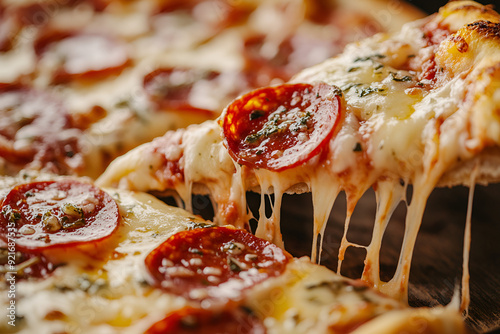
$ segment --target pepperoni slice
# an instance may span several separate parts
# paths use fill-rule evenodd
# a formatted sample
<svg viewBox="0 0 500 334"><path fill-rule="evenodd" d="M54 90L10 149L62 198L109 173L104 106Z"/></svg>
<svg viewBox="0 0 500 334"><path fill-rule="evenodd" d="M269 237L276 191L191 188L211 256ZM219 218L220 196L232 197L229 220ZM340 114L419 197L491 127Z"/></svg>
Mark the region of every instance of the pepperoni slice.
<svg viewBox="0 0 500 334"><path fill-rule="evenodd" d="M52 181L36 182L20 185L12 189L3 201L0 216L0 239L6 241L14 239L18 250L31 252L35 252L56 247L66 247L81 244L96 243L110 236L117 229L119 213L117 204L108 194L91 184L70 180Z"/></svg>
<svg viewBox="0 0 500 334"><path fill-rule="evenodd" d="M80 154L81 146L80 140L81 136L81 130L74 127L70 116L60 101L49 94L15 86L0 88L0 111L3 116L0 120L0 156L13 164L18 164L22 165L30 163L30 168L41 169L60 174L74 173L83 168L83 161Z"/></svg>
<svg viewBox="0 0 500 334"><path fill-rule="evenodd" d="M232 158L240 164L255 168L262 168L275 171L279 171L291 168L307 161L320 152L326 145L334 133L341 118L343 105L341 91L336 87L321 83L313 85L307 84L289 84L259 89L249 93L236 100L227 107L222 123L226 146Z"/></svg>
<svg viewBox="0 0 500 334"><path fill-rule="evenodd" d="M216 312L208 310L198 309L187 307L172 313L149 328L144 334L185 334L189 333L206 334L232 334L236 333L243 334L265 334L266 330L262 322L256 317L242 309L238 309L229 311Z"/></svg>
<svg viewBox="0 0 500 334"><path fill-rule="evenodd" d="M203 300L207 299L216 300L239 299L244 290L271 277L279 276L284 270L291 256L280 248L245 231L227 227L211 227L177 233L151 252L145 259L146 266L151 276L153 284L169 292L195 300Z"/></svg>
<svg viewBox="0 0 500 334"><path fill-rule="evenodd" d="M125 43L105 35L85 33L80 33L69 31L49 31L42 32L35 42L34 47L37 54L45 56L50 54L54 60L59 62L58 67L53 76L53 83L57 84L66 83L75 80L96 80L121 73L125 67L129 65L130 61L127 48Z"/></svg>

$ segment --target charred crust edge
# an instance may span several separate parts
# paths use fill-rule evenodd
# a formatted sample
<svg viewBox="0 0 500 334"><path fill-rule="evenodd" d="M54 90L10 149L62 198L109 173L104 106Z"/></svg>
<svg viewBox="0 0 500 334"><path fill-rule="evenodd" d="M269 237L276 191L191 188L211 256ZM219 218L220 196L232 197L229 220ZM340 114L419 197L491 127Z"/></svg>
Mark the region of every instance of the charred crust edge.
<svg viewBox="0 0 500 334"><path fill-rule="evenodd" d="M500 40L500 23L495 23L488 21L480 20L482 21L478 21L468 24L466 29L477 32L481 37L488 38L496 38Z"/></svg>

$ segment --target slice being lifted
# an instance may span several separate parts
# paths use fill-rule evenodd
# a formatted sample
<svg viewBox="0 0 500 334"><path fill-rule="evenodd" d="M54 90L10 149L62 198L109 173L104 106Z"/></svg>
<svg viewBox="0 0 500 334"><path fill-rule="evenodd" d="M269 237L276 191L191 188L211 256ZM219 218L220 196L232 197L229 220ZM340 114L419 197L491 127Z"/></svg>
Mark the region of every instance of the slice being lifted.
<svg viewBox="0 0 500 334"><path fill-rule="evenodd" d="M163 192L176 191L189 209L192 193L208 193L215 203L216 221L244 227L249 218L245 197L246 191L251 190L275 194L272 217L266 217L262 204L257 235L280 244L279 218L282 194L312 191L314 211L314 238L322 234L331 209L339 192L345 191L347 199L347 216L339 253L339 272L346 248L353 246L365 248L367 252L363 280L394 296L406 297L413 249L428 196L436 186L493 182L499 180L500 121L497 114L500 104L498 89L500 81L500 16L489 7L470 1L454 1L441 8L439 12L424 19L407 24L396 34L381 34L347 46L342 54L297 74L288 85L266 88L237 99L225 111L218 122L209 122L172 132L117 159L99 179L98 184L138 190ZM378 257L384 232L393 211L404 198L408 184L413 184L413 197L408 207L403 244L398 267L393 279L388 282L380 281ZM349 221L358 200L369 187L374 188L378 202L372 241L369 245L357 245L346 240ZM291 111L301 99L309 99L310 93L302 86L326 87L339 96L327 98L318 93L318 101L310 104L321 106L312 110L309 105L301 105L300 111ZM317 122L325 107L332 113L327 124ZM280 101L280 90L293 90L290 101ZM298 153L294 159L285 158L294 147L304 147L303 154ZM464 307L467 303L467 291L463 290ZM318 256L313 245L313 258Z"/></svg>
<svg viewBox="0 0 500 334"><path fill-rule="evenodd" d="M83 175L97 178L111 160L127 151L168 131L218 117L225 105L242 93L258 87L288 80L298 71L337 54L346 43L383 31L398 29L402 23L422 16L419 11L402 2L393 6L389 0L375 1L365 0L365 7L347 0L242 0L192 0L180 1L148 0L120 1L94 0L1 0L0 5L0 154L0 173L13 176L22 169L40 170L57 174Z"/></svg>
<svg viewBox="0 0 500 334"><path fill-rule="evenodd" d="M43 175L31 175L24 179L2 178L3 211L0 216L0 249L4 255L0 268L5 273L0 279L0 306L8 311L9 322L0 323L0 332L9 332L15 324L16 333L162 333L369 333L466 333L461 317L450 307L412 309L369 288L359 281L344 278L304 258L296 259L280 248L243 230L225 226L217 227L178 208L172 208L148 194L112 189L100 189L86 181ZM39 231L40 217L45 217L49 227ZM99 216L106 226L97 228L94 218ZM99 233L98 237L88 236L89 227ZM35 236L48 245L31 241L28 236ZM8 289L15 283L15 299ZM74 242L74 235L88 238ZM52 229L60 224L61 230Z"/></svg>

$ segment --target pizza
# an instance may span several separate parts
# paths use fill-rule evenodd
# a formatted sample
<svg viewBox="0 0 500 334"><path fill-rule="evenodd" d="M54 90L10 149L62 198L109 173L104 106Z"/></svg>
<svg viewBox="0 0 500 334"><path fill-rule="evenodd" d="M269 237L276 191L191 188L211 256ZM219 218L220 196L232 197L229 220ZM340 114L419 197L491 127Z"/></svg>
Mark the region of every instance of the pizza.
<svg viewBox="0 0 500 334"><path fill-rule="evenodd" d="M87 179L30 173L17 177L2 177L2 197L0 237L4 275L0 299L8 320L2 319L0 330L5 333L293 333L466 333L460 314L450 307L413 309L370 288L363 282L342 277L324 267L314 264L307 258L293 258L287 251L244 230L229 226L216 226L179 208L171 207L149 194L109 188L99 188Z"/></svg>
<svg viewBox="0 0 500 334"><path fill-rule="evenodd" d="M406 5L392 5L386 16L386 3L357 9L345 1L302 0L298 1L251 1L207 0L173 1L147 0L125 1L91 0L37 1L2 0L0 6L0 106L2 112L1 143L2 174L15 175L22 169L41 170L58 174L83 175L96 178L113 158L170 130L216 118L225 105L242 93L257 87L287 80L300 69L317 63L339 52L346 43L382 31L393 30L402 22L420 16L419 12Z"/></svg>
<svg viewBox="0 0 500 334"><path fill-rule="evenodd" d="M215 204L215 221L245 228L253 214L247 210L246 191L258 191L262 197L256 235L281 246L280 219L281 200L285 193L311 192L314 211L314 240L312 250L313 260L320 259L321 242L330 211L339 193L344 190L347 200L347 216L338 256L338 273L348 247L366 249L365 267L361 278L370 285L396 298L406 299L413 250L428 197L435 187L462 184L473 188L476 183L497 182L500 176L498 168L500 138L498 112L499 106L498 93L500 57L500 16L490 7L470 1L455 1L447 4L434 15L406 24L399 32L374 36L348 45L341 54L315 66L303 70L286 83L257 89L241 96L228 105L218 119L167 133L115 160L97 181L98 185L161 193L175 193L189 210L193 193L208 194ZM379 253L384 232L393 211L401 201L407 204L404 238L397 269L392 279L386 282L380 279ZM350 218L360 197L370 188L374 189L377 200L377 211L371 242L367 245L352 243L347 238ZM466 310L469 302L467 257L470 240L470 215L468 215L464 252L462 309ZM270 194L274 195L271 215L265 214L266 198ZM406 197L408 185L412 185L411 201Z"/></svg>
<svg viewBox="0 0 500 334"><path fill-rule="evenodd" d="M46 333L462 333L466 331L459 309L467 309L466 288L446 307L410 308L405 301L412 248L428 192L437 185L496 181L495 156L494 94L498 13L472 2L450 3L434 16L399 27L404 23L422 15L404 4L381 1L200 1L111 1L107 0L25 1L0 1L0 62L0 133L0 197L1 305L7 310L0 332ZM313 192L315 239L311 258L293 258L285 249L280 232L280 210L283 193ZM377 255L390 214L410 183L415 186L400 263L393 280L381 282ZM339 191L348 193L348 213L337 273L317 264L327 217ZM373 240L367 247L347 240L350 215L362 193L373 186L380 200ZM344 253L349 246L367 249L366 268L360 280L340 276ZM216 213L212 222L191 214L193 193L210 195ZM272 214L268 217L263 203L258 218L247 211L246 191L261 192L262 202L273 193ZM169 206L158 197L171 193L186 210ZM248 222L254 217L260 221L254 234ZM454 47L466 56L452 58ZM347 43L345 51L319 65L314 65L340 52ZM441 141L456 144L441 150ZM370 39L348 43L383 31ZM122 154L103 172L109 162Z"/></svg>

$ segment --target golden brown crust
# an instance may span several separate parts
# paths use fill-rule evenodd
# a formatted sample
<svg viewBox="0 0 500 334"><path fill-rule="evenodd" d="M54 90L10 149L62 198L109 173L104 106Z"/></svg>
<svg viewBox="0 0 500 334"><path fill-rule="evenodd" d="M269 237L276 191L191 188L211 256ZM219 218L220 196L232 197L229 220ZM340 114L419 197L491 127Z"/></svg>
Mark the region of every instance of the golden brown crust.
<svg viewBox="0 0 500 334"><path fill-rule="evenodd" d="M490 148L485 150L473 158L465 161L460 161L442 176L437 186L442 187L452 187L458 185L470 186L471 178L471 174L474 169L478 167L478 173L476 177L473 181L477 184L485 185L492 183L500 182L500 162L500 148Z"/></svg>

